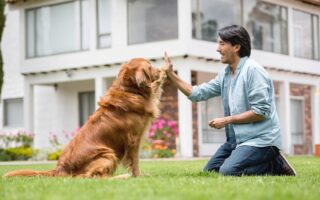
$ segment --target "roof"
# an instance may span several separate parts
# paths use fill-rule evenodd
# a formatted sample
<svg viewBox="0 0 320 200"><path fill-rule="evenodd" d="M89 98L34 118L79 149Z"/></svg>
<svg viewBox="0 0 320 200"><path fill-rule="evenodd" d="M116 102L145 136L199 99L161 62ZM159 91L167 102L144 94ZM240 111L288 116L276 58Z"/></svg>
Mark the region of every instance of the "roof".
<svg viewBox="0 0 320 200"><path fill-rule="evenodd" d="M320 6L320 0L297 0L300 1L311 4L315 5ZM24 2L28 0L4 0L8 3L13 4L14 3L23 1Z"/></svg>
<svg viewBox="0 0 320 200"><path fill-rule="evenodd" d="M8 3L13 4L14 3L23 1L24 2L28 0L5 0L7 4Z"/></svg>
<svg viewBox="0 0 320 200"><path fill-rule="evenodd" d="M301 0L304 2L316 5L320 6L320 0Z"/></svg>

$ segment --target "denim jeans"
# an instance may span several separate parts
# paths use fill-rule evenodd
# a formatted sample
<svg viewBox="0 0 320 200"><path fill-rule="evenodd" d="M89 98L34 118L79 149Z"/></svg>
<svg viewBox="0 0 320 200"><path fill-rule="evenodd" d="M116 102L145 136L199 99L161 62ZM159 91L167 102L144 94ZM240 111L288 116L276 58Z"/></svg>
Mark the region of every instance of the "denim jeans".
<svg viewBox="0 0 320 200"><path fill-rule="evenodd" d="M236 144L231 142L227 142L220 146L215 154L211 158L208 162L203 171L213 171L218 172L224 175L233 175L237 176L244 175L268 175L277 174L276 170L278 170L276 159L279 154L278 148L273 146L264 147L244 146L240 146L236 148Z"/></svg>

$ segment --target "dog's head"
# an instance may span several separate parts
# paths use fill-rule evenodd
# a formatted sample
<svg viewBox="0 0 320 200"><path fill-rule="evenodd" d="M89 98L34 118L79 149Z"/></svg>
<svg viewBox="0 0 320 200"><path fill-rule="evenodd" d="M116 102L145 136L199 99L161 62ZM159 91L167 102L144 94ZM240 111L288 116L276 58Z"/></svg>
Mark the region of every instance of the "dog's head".
<svg viewBox="0 0 320 200"><path fill-rule="evenodd" d="M119 73L118 78L120 85L129 91L135 91L145 96L149 96L151 92L151 83L159 79L160 75L160 70L152 66L150 62L148 60L141 58L136 58L131 60L127 63L123 65Z"/></svg>

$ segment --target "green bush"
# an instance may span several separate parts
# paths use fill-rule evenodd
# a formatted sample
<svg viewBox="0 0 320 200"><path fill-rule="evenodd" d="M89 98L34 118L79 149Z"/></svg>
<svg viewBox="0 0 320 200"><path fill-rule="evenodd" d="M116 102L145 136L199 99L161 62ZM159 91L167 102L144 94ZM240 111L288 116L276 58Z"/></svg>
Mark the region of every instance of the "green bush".
<svg viewBox="0 0 320 200"><path fill-rule="evenodd" d="M169 149L156 149L158 150L153 150L153 156L151 157L156 158L166 158L173 157L175 155L173 151Z"/></svg>
<svg viewBox="0 0 320 200"><path fill-rule="evenodd" d="M11 159L10 155L8 155L6 151L4 149L0 149L0 161L10 161Z"/></svg>
<svg viewBox="0 0 320 200"><path fill-rule="evenodd" d="M31 158L35 152L35 150L30 147L16 147L12 148L8 148L3 151L10 157L10 160L27 160Z"/></svg>
<svg viewBox="0 0 320 200"><path fill-rule="evenodd" d="M62 150L57 150L57 151L49 153L47 157L48 160L58 160L62 152Z"/></svg>

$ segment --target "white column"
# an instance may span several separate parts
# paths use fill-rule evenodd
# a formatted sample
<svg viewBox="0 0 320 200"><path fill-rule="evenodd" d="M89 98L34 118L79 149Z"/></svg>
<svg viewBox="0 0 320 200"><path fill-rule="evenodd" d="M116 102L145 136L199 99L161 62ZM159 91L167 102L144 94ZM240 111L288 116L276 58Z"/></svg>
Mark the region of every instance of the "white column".
<svg viewBox="0 0 320 200"><path fill-rule="evenodd" d="M192 104L190 100L182 93L179 90L178 95L178 110L179 126L180 148L179 147L181 157L192 157L193 155L193 143L192 132L193 134L192 125ZM191 84L191 70L187 68L179 68L178 73L179 76L185 81L190 84Z"/></svg>
<svg viewBox="0 0 320 200"><path fill-rule="evenodd" d="M100 99L100 97L104 95L106 91L107 86L107 82L105 78L101 77L97 77L96 79L95 77L95 102L98 102ZM96 103L96 108L98 108L98 104Z"/></svg>
<svg viewBox="0 0 320 200"><path fill-rule="evenodd" d="M178 31L179 39L185 43L186 45L186 41L192 40L191 39L192 35L191 31L185 31L188 30L192 30L192 26L191 7L191 1L179 0L178 1Z"/></svg>
<svg viewBox="0 0 320 200"><path fill-rule="evenodd" d="M25 79L24 84L24 90L23 109L23 117L25 130L28 132L33 132L34 130L34 86L29 83Z"/></svg>
<svg viewBox="0 0 320 200"><path fill-rule="evenodd" d="M320 83L317 84L319 85L314 86L312 90L312 106L311 104L312 110L312 123L313 141L313 145L316 144L320 144L320 106Z"/></svg>
<svg viewBox="0 0 320 200"><path fill-rule="evenodd" d="M95 51L97 49L98 39L97 41L98 29L98 23L97 25L98 20L98 16L97 1L95 0L90 0L89 5L89 9L90 13L89 18L91 19L89 19L91 23L90 24L90 47L89 47L91 51Z"/></svg>
<svg viewBox="0 0 320 200"><path fill-rule="evenodd" d="M112 31L111 36L112 44L112 48L115 49L121 48L127 46L128 41L127 43L128 35L127 37L128 32L127 30L128 26L127 17L127 10L128 4L126 0L111 0L111 21L112 19L111 25L111 29Z"/></svg>
<svg viewBox="0 0 320 200"><path fill-rule="evenodd" d="M289 82L285 81L280 84L280 88L279 95L280 99L278 111L279 111L279 116L281 119L281 125L280 123L282 142L282 151L287 154L291 154L291 121L290 102L291 104L290 97L290 86Z"/></svg>

